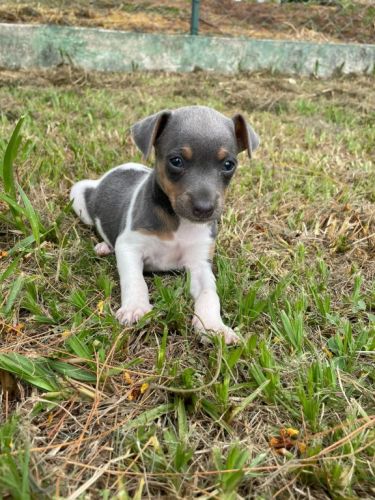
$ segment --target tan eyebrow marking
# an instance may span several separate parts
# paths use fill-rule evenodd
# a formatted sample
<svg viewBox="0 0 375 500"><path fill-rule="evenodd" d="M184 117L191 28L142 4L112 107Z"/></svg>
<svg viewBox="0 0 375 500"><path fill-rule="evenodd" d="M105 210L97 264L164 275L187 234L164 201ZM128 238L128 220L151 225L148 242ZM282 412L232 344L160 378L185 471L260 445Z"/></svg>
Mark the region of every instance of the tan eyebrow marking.
<svg viewBox="0 0 375 500"><path fill-rule="evenodd" d="M217 154L217 158L220 160L224 160L227 156L230 153L223 147L222 147L218 150Z"/></svg>
<svg viewBox="0 0 375 500"><path fill-rule="evenodd" d="M186 145L187 146L182 147L181 150L183 157L187 160L191 160L193 156L193 152L190 146Z"/></svg>

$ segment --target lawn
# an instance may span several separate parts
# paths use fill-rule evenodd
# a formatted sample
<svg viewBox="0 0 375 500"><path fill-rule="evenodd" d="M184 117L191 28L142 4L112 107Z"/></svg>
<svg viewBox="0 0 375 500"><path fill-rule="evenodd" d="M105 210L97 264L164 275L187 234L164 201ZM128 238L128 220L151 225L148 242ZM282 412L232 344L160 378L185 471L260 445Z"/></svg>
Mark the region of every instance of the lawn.
<svg viewBox="0 0 375 500"><path fill-rule="evenodd" d="M198 72L186 75L151 74L89 75L65 66L54 71L29 73L0 72L0 164L2 168L0 228L0 361L2 390L0 436L0 498L19 498L224 498L369 498L375 495L374 466L375 436L375 207L375 89L373 77L347 78L325 81L269 75L214 76ZM68 205L69 187L79 179L98 176L111 167L126 161L141 161L129 135L129 126L138 119L161 109L200 103L213 107L230 116L243 111L263 141L252 162L244 156L231 186L221 224L214 265L225 322L238 329L242 342L229 348L216 339L204 346L191 329L192 304L188 291L188 277L181 274L148 275L147 280L154 305L152 313L135 328L121 328L112 315L119 306L119 286L114 257L98 258L92 249L98 237L78 220ZM21 138L5 149L22 114Z"/></svg>

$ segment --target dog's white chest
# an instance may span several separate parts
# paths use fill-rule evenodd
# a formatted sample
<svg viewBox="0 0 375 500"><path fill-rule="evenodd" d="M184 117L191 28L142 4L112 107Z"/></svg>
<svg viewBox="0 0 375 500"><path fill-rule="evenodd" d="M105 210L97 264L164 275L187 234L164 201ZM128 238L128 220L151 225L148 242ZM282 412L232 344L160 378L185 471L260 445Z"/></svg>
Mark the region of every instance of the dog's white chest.
<svg viewBox="0 0 375 500"><path fill-rule="evenodd" d="M178 229L170 240L163 240L154 236L144 236L143 252L145 269L151 271L164 271L184 268L190 263L198 262L209 259L210 246L213 241L211 235L211 230L209 224L198 224L182 220Z"/></svg>

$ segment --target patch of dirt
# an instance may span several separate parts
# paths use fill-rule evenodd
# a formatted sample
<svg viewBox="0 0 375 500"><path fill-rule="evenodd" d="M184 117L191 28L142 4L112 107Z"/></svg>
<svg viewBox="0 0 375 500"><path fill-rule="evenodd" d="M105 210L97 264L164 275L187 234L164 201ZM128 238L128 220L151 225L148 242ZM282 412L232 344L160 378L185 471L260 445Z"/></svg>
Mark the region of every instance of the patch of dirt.
<svg viewBox="0 0 375 500"><path fill-rule="evenodd" d="M231 36L243 36L260 39L287 39L324 42L342 42L375 43L375 6L372 0L345 7L337 5L321 5L301 3L271 4L258 4L245 1L237 2L230 0L207 0L201 4L200 19L200 34ZM185 0L166 0L159 2L148 1L138 2L132 1L119 3L113 0L105 1L92 1L82 0L75 2L68 0L58 3L45 0L44 2L6 3L0 6L0 22L21 23L36 23L91 27L142 32L177 33L188 33L190 28L191 4Z"/></svg>

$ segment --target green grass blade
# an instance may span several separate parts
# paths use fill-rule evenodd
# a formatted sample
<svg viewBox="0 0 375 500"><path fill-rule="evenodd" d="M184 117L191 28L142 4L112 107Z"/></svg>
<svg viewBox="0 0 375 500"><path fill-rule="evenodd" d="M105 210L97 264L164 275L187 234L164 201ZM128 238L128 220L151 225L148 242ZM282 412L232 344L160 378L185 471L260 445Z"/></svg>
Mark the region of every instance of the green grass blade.
<svg viewBox="0 0 375 500"><path fill-rule="evenodd" d="M19 214L25 216L26 214L25 209L21 206L11 197L4 193L0 193L0 200L3 201L9 205L9 207Z"/></svg>
<svg viewBox="0 0 375 500"><path fill-rule="evenodd" d="M245 410L250 403L261 394L263 390L270 382L270 380L265 380L259 387L242 401L238 406L233 409L230 416L230 420L231 420L240 413Z"/></svg>
<svg viewBox="0 0 375 500"><path fill-rule="evenodd" d="M14 273L19 263L21 258L19 257L15 259L11 262L11 263L0 276L0 283L1 283Z"/></svg>
<svg viewBox="0 0 375 500"><path fill-rule="evenodd" d="M25 279L23 275L21 275L17 277L17 278L14 282L10 290L4 310L4 311L7 315L11 310L15 301L17 298L24 284Z"/></svg>
<svg viewBox="0 0 375 500"><path fill-rule="evenodd" d="M49 365L52 369L60 374L70 378L84 382L93 383L97 383L97 378L95 374L91 372L86 369L81 368L62 361L56 360L49 361Z"/></svg>
<svg viewBox="0 0 375 500"><path fill-rule="evenodd" d="M3 161L2 176L5 192L14 199L16 198L16 191L15 184L13 167L13 163L17 153L21 138L20 135L20 131L25 118L23 115L18 122L13 132L6 149L5 152Z"/></svg>
<svg viewBox="0 0 375 500"><path fill-rule="evenodd" d="M85 343L80 338L76 336L72 336L66 340L66 344L77 357L91 361L93 359L92 354L92 353Z"/></svg>
<svg viewBox="0 0 375 500"><path fill-rule="evenodd" d="M36 360L32 360L24 356L17 353L8 353L4 354L0 354L0 369L13 373L21 379L43 390L50 392L57 392L60 388L54 373L50 370L46 361L42 358Z"/></svg>
<svg viewBox="0 0 375 500"><path fill-rule="evenodd" d="M30 456L30 452L28 448L26 448L23 461L22 468L22 475L21 498L26 500L30 498L30 483L29 470Z"/></svg>
<svg viewBox="0 0 375 500"><path fill-rule="evenodd" d="M227 434L233 434L233 431L231 427L222 419L221 420L221 415L216 405L211 401L207 399L202 399L201 402L201 406L203 411L208 415L219 425L229 433Z"/></svg>
<svg viewBox="0 0 375 500"><path fill-rule="evenodd" d="M25 217L25 211L23 207L18 203L16 199L14 199L10 196L4 193L0 193L0 200L8 204L12 217L10 218L5 217L1 215L1 220L7 225L13 226L24 234L26 229L25 225L23 222L22 217Z"/></svg>
<svg viewBox="0 0 375 500"><path fill-rule="evenodd" d="M146 426L150 424L155 420L160 417L174 410L176 406L172 403L168 403L166 404L162 404L157 407L150 410L144 412L134 419L126 424L126 431L136 428L140 426Z"/></svg>
<svg viewBox="0 0 375 500"><path fill-rule="evenodd" d="M21 240L13 247L9 250L9 255L13 255L17 252L23 252L29 249L30 246L35 242L35 238L33 234Z"/></svg>
<svg viewBox="0 0 375 500"><path fill-rule="evenodd" d="M44 229L41 224L40 220L31 203L26 194L23 190L20 185L17 185L18 190L25 207L25 215L31 227L33 235L38 246L39 246L40 242L40 231L44 232Z"/></svg>
<svg viewBox="0 0 375 500"><path fill-rule="evenodd" d="M179 397L178 399L177 397L177 405L178 427L178 433L179 437L183 442L187 442L188 436L188 423L186 414L185 403L183 398Z"/></svg>

